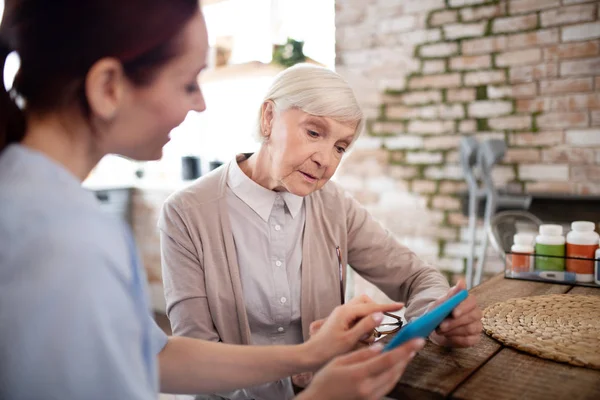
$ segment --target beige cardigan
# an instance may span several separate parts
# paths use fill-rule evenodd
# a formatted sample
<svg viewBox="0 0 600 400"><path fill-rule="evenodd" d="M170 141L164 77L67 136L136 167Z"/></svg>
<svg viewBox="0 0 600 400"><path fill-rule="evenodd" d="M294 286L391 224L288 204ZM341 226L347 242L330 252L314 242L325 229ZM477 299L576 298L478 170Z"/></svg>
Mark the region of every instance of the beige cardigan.
<svg viewBox="0 0 600 400"><path fill-rule="evenodd" d="M188 336L236 344L249 344L251 338L245 308L234 240L231 229L225 196L229 163L198 180L190 186L170 196L164 205L158 223L160 229L164 286L168 315L175 335ZM423 313L432 301L445 294L448 289L447 280L434 268L424 263L411 251L401 244L368 213L366 209L334 182L328 182L323 188L305 197L306 220L303 244L301 303L301 316L304 339L308 339L308 329L311 322L328 316L333 309L340 304L339 271L335 247L341 246L343 260L362 276L377 286L393 300L407 302L406 318L410 319Z"/></svg>

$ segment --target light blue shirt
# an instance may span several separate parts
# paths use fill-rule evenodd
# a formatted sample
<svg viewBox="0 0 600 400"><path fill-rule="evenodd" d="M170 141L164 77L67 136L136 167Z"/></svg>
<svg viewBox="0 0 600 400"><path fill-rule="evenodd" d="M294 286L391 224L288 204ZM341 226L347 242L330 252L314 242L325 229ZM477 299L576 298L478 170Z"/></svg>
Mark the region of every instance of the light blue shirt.
<svg viewBox="0 0 600 400"><path fill-rule="evenodd" d="M82 188L79 181L62 167L43 155L19 145L11 145L0 154L0 399L132 399L156 399L158 387L156 354L166 345L167 338L150 317L145 274L139 263L132 237L126 225L101 210L94 195Z"/></svg>

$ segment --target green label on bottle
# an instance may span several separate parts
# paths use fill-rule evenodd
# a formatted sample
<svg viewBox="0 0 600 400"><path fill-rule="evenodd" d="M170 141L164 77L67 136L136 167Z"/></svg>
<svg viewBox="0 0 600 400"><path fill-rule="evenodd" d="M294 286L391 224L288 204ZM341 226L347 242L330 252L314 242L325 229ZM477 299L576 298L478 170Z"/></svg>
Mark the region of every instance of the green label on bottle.
<svg viewBox="0 0 600 400"><path fill-rule="evenodd" d="M565 258L543 257L543 255L547 255L561 257L565 257L565 245L549 245L536 243L535 248L535 269L539 270L554 271L565 271Z"/></svg>

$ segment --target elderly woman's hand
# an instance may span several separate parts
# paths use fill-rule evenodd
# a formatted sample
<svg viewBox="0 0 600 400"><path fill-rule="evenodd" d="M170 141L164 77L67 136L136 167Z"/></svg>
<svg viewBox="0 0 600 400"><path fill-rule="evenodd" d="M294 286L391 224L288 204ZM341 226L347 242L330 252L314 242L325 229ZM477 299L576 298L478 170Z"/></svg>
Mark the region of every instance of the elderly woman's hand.
<svg viewBox="0 0 600 400"><path fill-rule="evenodd" d="M469 295L460 305L455 308L449 317L445 319L435 331L430 335L430 339L438 345L454 347L469 347L475 345L480 341L482 328L482 312L476 302L475 296ZM466 287L464 280L460 280L457 285L450 289L448 293L434 302L430 308L434 307L451 297Z"/></svg>

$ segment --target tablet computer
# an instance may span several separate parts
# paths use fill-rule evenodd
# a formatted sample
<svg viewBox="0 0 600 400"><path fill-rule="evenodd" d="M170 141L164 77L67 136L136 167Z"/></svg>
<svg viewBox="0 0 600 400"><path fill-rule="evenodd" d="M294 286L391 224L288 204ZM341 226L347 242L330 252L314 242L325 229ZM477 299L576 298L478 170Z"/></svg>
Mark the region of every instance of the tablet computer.
<svg viewBox="0 0 600 400"><path fill-rule="evenodd" d="M442 322L452 311L452 310L468 297L468 290L462 290L423 315L415 319L404 326L384 348L383 351L389 351L405 342L418 337L427 338Z"/></svg>

